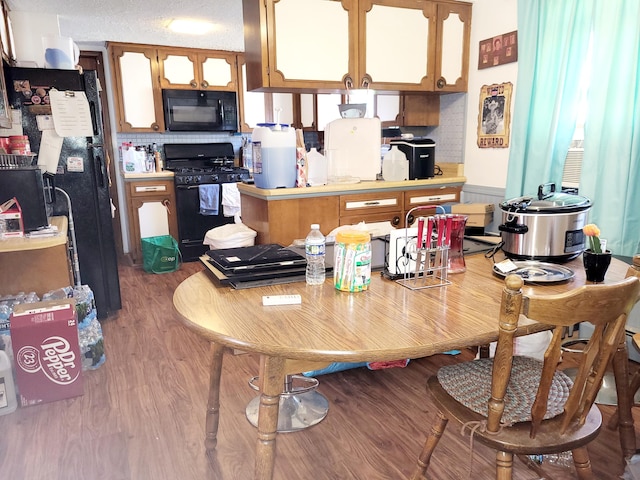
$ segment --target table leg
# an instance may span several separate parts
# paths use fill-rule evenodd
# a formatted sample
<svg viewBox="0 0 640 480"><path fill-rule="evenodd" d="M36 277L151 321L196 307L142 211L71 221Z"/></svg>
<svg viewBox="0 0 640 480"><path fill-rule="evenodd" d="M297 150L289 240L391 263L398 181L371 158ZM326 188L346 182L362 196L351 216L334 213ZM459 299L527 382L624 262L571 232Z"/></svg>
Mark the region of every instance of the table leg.
<svg viewBox="0 0 640 480"><path fill-rule="evenodd" d="M632 406L632 402L629 393L629 367L628 352L626 344L626 339L623 334L623 337L619 344L613 360L613 366L615 378L617 396L618 412L618 425L621 447L624 458L629 458L636 453L636 445L634 423L631 410Z"/></svg>
<svg viewBox="0 0 640 480"><path fill-rule="evenodd" d="M210 348L210 380L209 393L207 407L205 433L206 433L205 442L205 448L208 453L216 448L217 442L217 433L219 422L220 400L219 402L221 373L222 369L223 356L225 349L223 345L212 342Z"/></svg>
<svg viewBox="0 0 640 480"><path fill-rule="evenodd" d="M254 480L270 480L273 476L276 452L276 441L280 395L285 375L285 359L277 357L263 357L261 359L260 372L261 394L258 415L258 437L255 463Z"/></svg>

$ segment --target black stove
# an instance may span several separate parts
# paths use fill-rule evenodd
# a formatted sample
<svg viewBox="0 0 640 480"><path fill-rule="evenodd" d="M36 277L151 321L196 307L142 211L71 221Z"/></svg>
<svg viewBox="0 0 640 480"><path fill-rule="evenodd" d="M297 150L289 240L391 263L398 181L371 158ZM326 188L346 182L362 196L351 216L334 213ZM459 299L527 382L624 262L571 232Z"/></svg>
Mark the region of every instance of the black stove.
<svg viewBox="0 0 640 480"><path fill-rule="evenodd" d="M234 166L235 158L233 144L226 142L221 143L183 144L164 144L165 160L165 169L173 171L176 185L192 185L234 183L249 178L249 170Z"/></svg>
<svg viewBox="0 0 640 480"><path fill-rule="evenodd" d="M247 169L234 166L235 155L232 143L202 143L200 144L164 144L165 169L174 172L177 220L179 237L178 241L183 260L188 261L196 260L210 248L202 243L208 231L212 229L235 221L234 215L226 214L223 199L225 190L235 190L235 184L250 177ZM206 205L202 205L204 198Z"/></svg>

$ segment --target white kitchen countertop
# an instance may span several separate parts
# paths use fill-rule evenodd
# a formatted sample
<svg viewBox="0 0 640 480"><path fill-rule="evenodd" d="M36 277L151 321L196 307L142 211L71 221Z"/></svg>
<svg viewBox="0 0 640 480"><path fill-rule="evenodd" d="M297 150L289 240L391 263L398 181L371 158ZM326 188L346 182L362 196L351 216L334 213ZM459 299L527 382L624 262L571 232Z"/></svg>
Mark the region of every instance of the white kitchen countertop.
<svg viewBox="0 0 640 480"><path fill-rule="evenodd" d="M174 175L174 172L170 171L155 172L145 173L128 173L121 171L121 174L125 181L138 180L142 180L173 179Z"/></svg>

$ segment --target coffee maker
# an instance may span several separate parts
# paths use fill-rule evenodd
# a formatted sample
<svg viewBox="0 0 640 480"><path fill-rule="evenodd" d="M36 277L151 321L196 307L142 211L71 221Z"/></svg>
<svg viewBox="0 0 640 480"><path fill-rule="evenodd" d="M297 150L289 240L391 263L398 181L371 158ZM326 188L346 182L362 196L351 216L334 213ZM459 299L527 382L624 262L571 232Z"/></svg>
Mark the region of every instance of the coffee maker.
<svg viewBox="0 0 640 480"><path fill-rule="evenodd" d="M390 141L390 145L397 145L398 149L405 154L409 163L409 180L434 178L435 156L435 142L427 138L414 138L412 139L399 139Z"/></svg>

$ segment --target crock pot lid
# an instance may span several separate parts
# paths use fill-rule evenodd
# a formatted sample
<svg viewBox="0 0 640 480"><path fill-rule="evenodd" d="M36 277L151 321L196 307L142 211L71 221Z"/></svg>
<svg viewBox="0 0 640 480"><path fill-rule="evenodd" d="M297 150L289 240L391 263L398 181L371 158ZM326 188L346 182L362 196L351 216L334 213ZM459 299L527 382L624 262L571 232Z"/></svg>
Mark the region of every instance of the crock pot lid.
<svg viewBox="0 0 640 480"><path fill-rule="evenodd" d="M540 211L551 212L583 210L591 206L591 202L588 198L578 195L559 192L554 192L540 199L536 196L524 196L505 201L501 205L501 209L509 211Z"/></svg>

